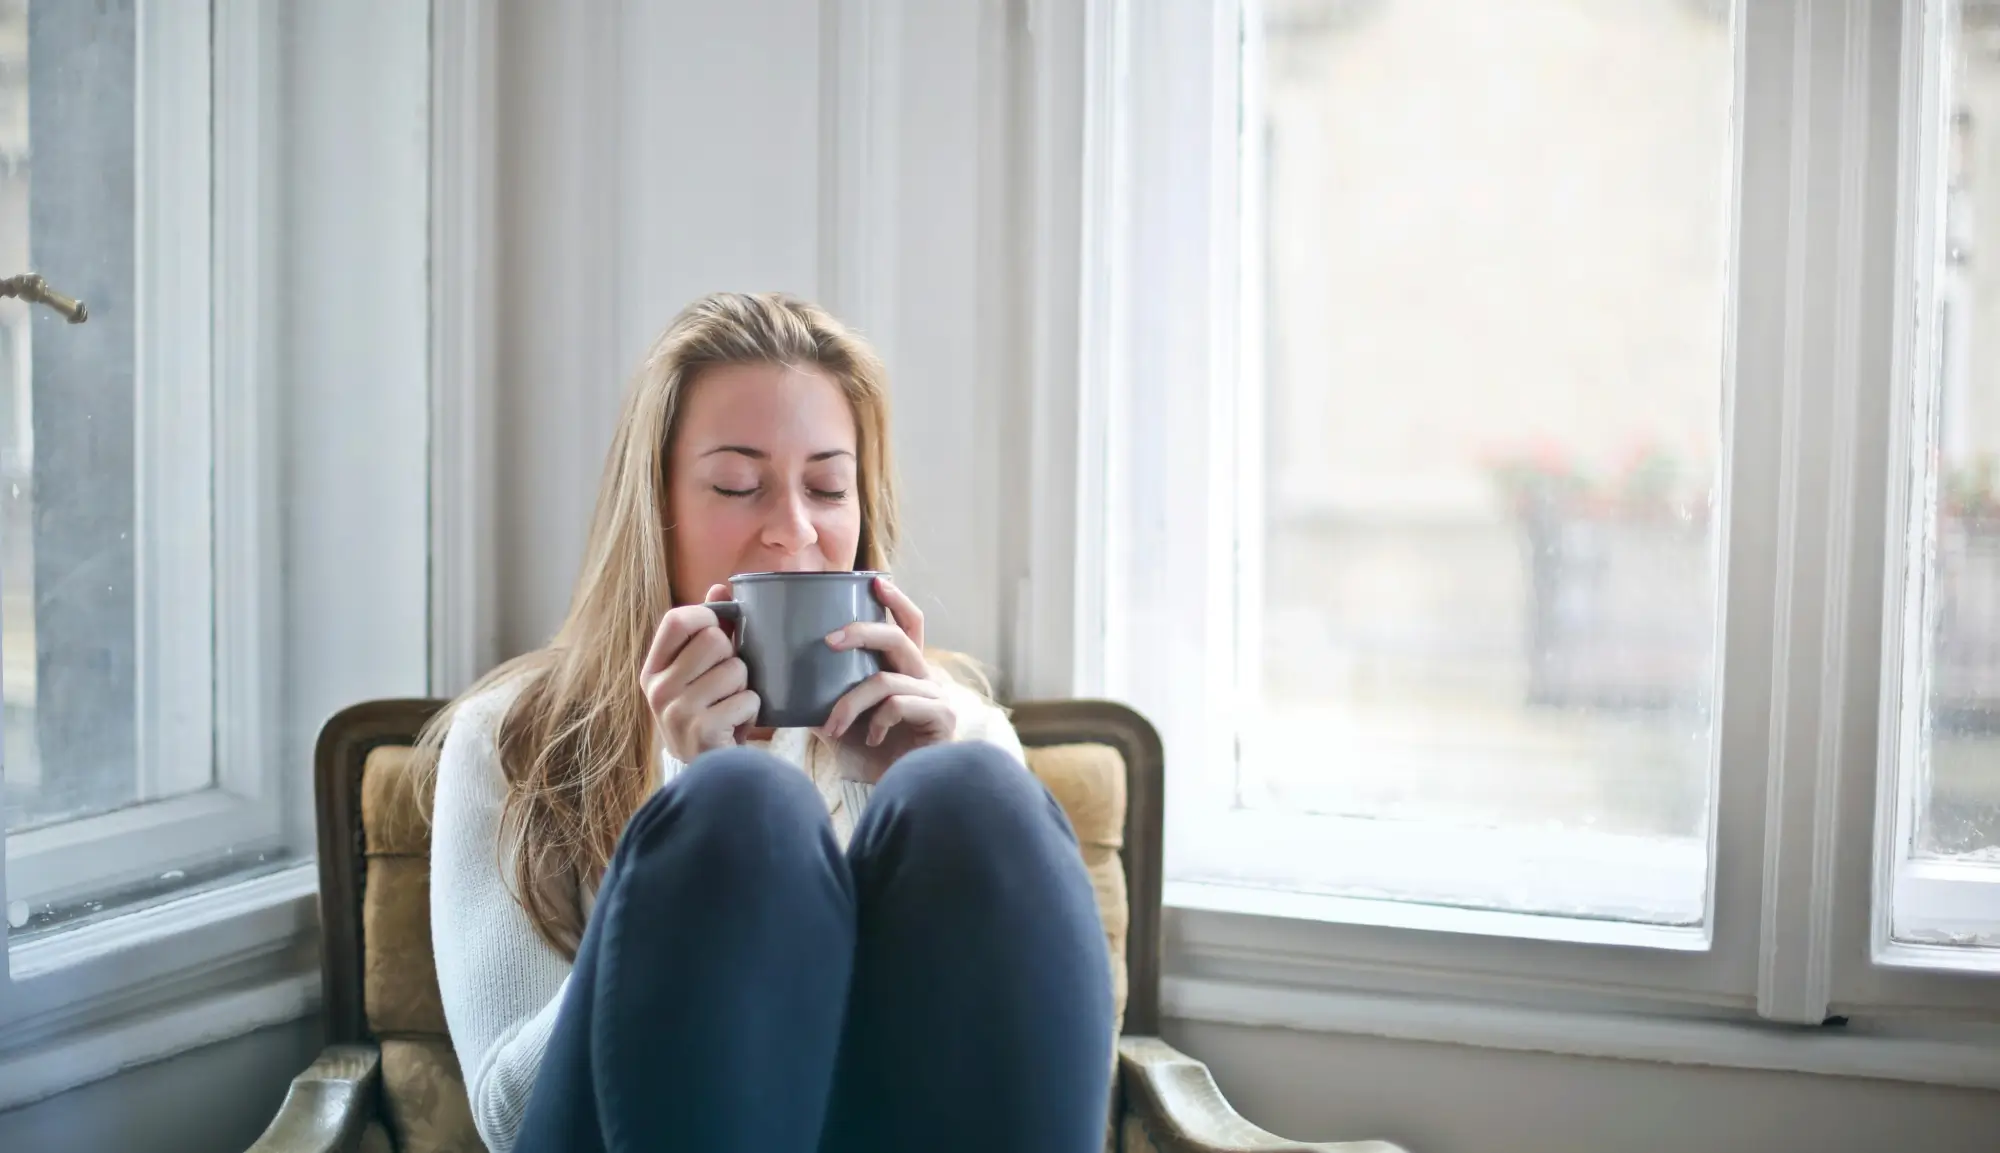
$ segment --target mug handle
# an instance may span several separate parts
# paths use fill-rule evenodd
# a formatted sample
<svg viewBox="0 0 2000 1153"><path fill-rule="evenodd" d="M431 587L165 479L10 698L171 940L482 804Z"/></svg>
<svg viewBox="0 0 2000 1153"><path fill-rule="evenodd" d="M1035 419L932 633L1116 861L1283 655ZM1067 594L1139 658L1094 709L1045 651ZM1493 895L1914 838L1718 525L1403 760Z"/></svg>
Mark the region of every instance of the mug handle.
<svg viewBox="0 0 2000 1153"><path fill-rule="evenodd" d="M705 601L703 605L713 611L720 622L733 627L740 624L743 614L742 603L732 600L722 600L718 601Z"/></svg>

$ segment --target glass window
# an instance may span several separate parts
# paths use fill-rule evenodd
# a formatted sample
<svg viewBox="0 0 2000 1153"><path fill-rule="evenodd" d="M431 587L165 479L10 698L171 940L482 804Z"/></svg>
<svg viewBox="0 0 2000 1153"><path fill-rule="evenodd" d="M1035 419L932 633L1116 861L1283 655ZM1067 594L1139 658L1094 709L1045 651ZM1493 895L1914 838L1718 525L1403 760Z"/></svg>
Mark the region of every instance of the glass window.
<svg viewBox="0 0 2000 1153"><path fill-rule="evenodd" d="M1641 855L1679 844L1692 867L1621 909L1578 909L1557 892L1516 891L1507 905L1687 925L1701 916L1714 756L1713 671L1717 662L1717 478L1722 449L1735 49L1728 5L1674 0L1582 5L1563 0L1381 0L1336 4L1270 1L1262 6L1261 61L1247 71L1246 190L1262 189L1261 315L1250 363L1262 362L1261 439L1242 464L1263 494L1260 522L1242 527L1257 562L1242 599L1248 709L1239 738L1238 804L1249 811L1359 819L1408 843L1447 851L1478 830L1624 839ZM1389 895L1491 905L1495 898L1456 891L1450 870Z"/></svg>
<svg viewBox="0 0 2000 1153"><path fill-rule="evenodd" d="M1924 173L1935 217L1921 274L1930 287L1919 331L1928 331L1928 373L1919 376L1913 422L1914 476L1904 579L1906 619L1918 625L1905 636L1902 771L1904 818L1897 847L1899 873L1893 920L1896 937L1924 944L1996 944L2000 909L1989 895L2000 865L2000 379L2000 266L1985 241L1982 224L2000 214L2000 12L1992 4L1963 2L1945 8L1930 168Z"/></svg>

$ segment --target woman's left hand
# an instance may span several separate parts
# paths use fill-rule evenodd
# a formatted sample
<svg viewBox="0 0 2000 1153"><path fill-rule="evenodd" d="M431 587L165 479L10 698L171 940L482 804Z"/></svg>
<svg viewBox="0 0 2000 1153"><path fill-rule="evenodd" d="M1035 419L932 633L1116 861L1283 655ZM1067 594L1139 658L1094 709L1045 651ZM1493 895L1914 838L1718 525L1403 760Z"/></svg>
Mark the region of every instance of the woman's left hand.
<svg viewBox="0 0 2000 1153"><path fill-rule="evenodd" d="M886 622L855 622L829 635L826 642L835 650L868 649L881 653L884 669L850 690L838 701L819 735L858 755L864 778L871 783L903 756L919 748L953 740L958 722L940 678L923 656L924 619L916 604L886 578L876 577L873 590L892 618Z"/></svg>

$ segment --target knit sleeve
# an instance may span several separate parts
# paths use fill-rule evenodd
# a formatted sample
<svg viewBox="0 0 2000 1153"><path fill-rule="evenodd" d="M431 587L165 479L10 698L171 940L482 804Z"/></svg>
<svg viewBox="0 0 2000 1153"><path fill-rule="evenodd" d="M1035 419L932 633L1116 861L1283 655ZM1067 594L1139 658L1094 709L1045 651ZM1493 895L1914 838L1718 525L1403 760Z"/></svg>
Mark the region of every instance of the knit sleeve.
<svg viewBox="0 0 2000 1153"><path fill-rule="evenodd" d="M570 963L538 935L511 892L511 868L500 852L500 824L506 789L494 738L514 694L502 687L462 703L441 749L432 828L431 911L436 968L448 1030L464 1073L475 1127L489 1149L507 1153L514 1144L566 987Z"/></svg>
<svg viewBox="0 0 2000 1153"><path fill-rule="evenodd" d="M955 681L950 681L947 689L957 721L955 739L961 741L982 740L1000 747L1025 766L1025 755L1018 735L1004 711L987 697Z"/></svg>

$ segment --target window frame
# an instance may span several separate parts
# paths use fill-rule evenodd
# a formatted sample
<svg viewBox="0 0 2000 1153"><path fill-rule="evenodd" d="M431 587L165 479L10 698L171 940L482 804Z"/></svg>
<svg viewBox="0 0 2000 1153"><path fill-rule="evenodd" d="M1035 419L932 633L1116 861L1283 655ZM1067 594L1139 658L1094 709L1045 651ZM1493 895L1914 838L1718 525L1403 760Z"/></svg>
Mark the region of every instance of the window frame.
<svg viewBox="0 0 2000 1153"><path fill-rule="evenodd" d="M1887 510L1883 571L1882 646L1875 877L1868 943L1876 965L1892 968L1975 973L2000 972L2000 867L1922 857L1915 848L1920 807L1926 802L1922 766L1935 574L1925 562L1935 540L1927 504L1936 487L1934 439L1939 412L1951 392L1967 388L1966 324L1951 331L1933 320L1941 301L1966 314L1970 288L1945 265L1948 188L1943 180L1952 125L1944 98L1953 81L1947 47L1955 36L1953 4L1932 2L1918 6L1906 22L1911 65L1905 78L1899 182L1897 357L1886 436ZM1911 939L1920 936L1982 939L1984 948L1957 948ZM1944 379L1939 369L1949 363L1954 379Z"/></svg>
<svg viewBox="0 0 2000 1153"><path fill-rule="evenodd" d="M241 697L273 681L275 655L268 642L235 643L244 622L223 604L257 605L258 587L242 581L242 571L260 572L266 599L273 575L269 527L249 515L275 487L275 460L257 460L256 436L236 418L262 408L255 345L269 340L242 305L270 281L252 262L269 258L255 240L276 206L250 202L266 142L258 135L258 17L244 6L196 0L137 0L137 21L135 461L140 495L135 507L138 802L109 812L17 832L5 844L11 898L32 903L68 900L204 861L231 847L256 851L281 837L284 788L275 758L258 737L261 712Z"/></svg>
<svg viewBox="0 0 2000 1153"><path fill-rule="evenodd" d="M432 426L458 428L491 403L490 263L496 21L489 7L470 0L290 8L257 0L163 0L212 4L214 185L209 335L214 424L214 532L215 628L217 760L242 769L253 798L237 794L222 763L208 802L266 805L279 835L308 850L313 843L312 748L320 720L359 698L433 693L479 658L472 633L433 634L434 601L470 598L491 575L459 565L441 578L433 558L467 533L444 526L482 498L468 467L440 468L448 453L428 435ZM0 974L0 1110L224 1038L301 1018L318 1004L317 865L310 857L10 944ZM364 211L354 211L344 179L364 179L371 194ZM411 113L429 103L430 131L411 133ZM449 148L437 137L439 122L465 130ZM369 542L368 564L354 564L354 541ZM265 669L264 676L227 676L228 669Z"/></svg>
<svg viewBox="0 0 2000 1153"><path fill-rule="evenodd" d="M1154 364L1138 363L1134 332L1173 333L1174 355L1208 373L1229 362L1228 335L1207 328L1224 307L1146 313L1141 293L1192 281L1239 217L1184 208L1177 230L1152 231L1140 266L1118 197L1140 185L1157 201L1177 193L1133 168L1134 148L1168 130L1133 109L1134 69L1152 61L1184 87L1205 86L1227 58L1233 0L1218 0L1167 40L1134 41L1133 16L1171 22L1175 14L1127 0L1094 0L1058 32L1078 39L1085 146L1074 158L1052 137L1041 138L1036 164L1074 178L1084 241L1077 248L1080 330L1069 369L1035 379L1030 409L1081 413L1075 446L1035 429L1038 458L1078 470L1074 521L1035 510L1037 552L1019 612L1028 689L1122 696L1144 707L1169 741L1169 1003L1208 1019L1255 1023L1281 989L1471 998L1511 1006L1566 1006L1810 1025L1855 1014L1875 1028L1921 1030L1921 1011L1995 1012L2000 986L1959 973L1909 971L1869 942L1877 802L1876 717L1882 698L1883 502L1894 490L1887 435L1896 395L1876 383L1906 370L1896 350L1907 317L1903 200L1916 193L1907 124L1924 77L1927 3L1814 6L1799 0L1745 0L1736 4L1736 94L1724 457L1716 748L1704 941L1576 919L1380 902L1189 880L1183 866L1230 802L1232 739L1190 722L1201 701L1226 701L1234 686L1214 670L1244 650L1215 640L1220 592L1195 578L1166 589L1157 573L1214 573L1211 522L1245 514L1185 431L1214 412L1182 398ZM1181 486L1176 532L1199 542L1176 552L1157 524L1135 538L1129 500L1141 483L1133 420L1178 405L1180 437L1154 437L1195 480ZM1135 674L1193 669L1176 691L1132 692ZM1230 131L1213 103L1209 140L1182 149L1187 170L1217 175L1186 155ZM1037 76L1037 98L1062 99L1061 77ZM1073 580L1072 619L1047 605ZM1161 244L1180 244L1180 269L1162 265ZM1174 630L1161 629L1167 604L1182 607ZM1134 642L1171 633L1179 649ZM1840 341L1807 340L1812 331L1846 332ZM1210 606L1190 627L1186 605ZM1068 669L1048 667L1067 648Z"/></svg>

